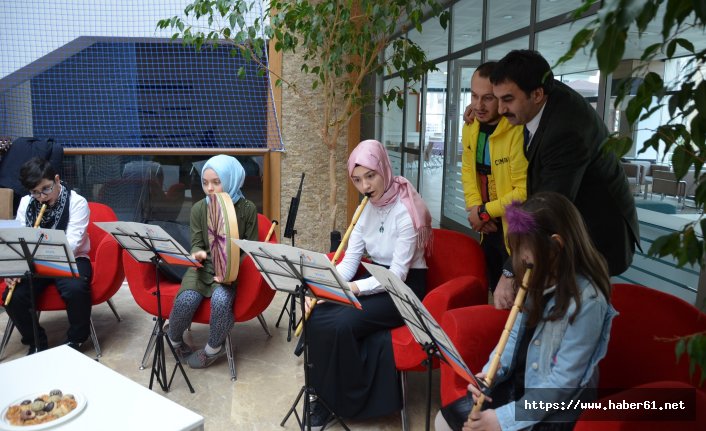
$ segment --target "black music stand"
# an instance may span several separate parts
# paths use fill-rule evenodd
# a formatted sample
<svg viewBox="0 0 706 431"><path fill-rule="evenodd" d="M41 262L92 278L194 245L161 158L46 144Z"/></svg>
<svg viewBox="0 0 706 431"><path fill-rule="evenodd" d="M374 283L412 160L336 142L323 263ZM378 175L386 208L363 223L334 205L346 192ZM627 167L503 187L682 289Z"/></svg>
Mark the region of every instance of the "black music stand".
<svg viewBox="0 0 706 431"><path fill-rule="evenodd" d="M335 268L324 254L312 252L282 244L273 244L233 239L253 260L266 281L273 289L297 296L300 302L300 310L303 316L305 312L305 300L307 296L320 300L331 301L361 309L361 305L345 281L341 279ZM302 337L304 344L304 383L293 403L280 425L284 425L293 412L301 429L311 430L311 398L316 395L314 390L309 384L309 370L311 366L308 357L308 340L306 319L304 319ZM328 407L324 399L317 399L329 411L345 430L350 430L340 417ZM302 397L304 397L302 416L297 413L297 406Z"/></svg>
<svg viewBox="0 0 706 431"><path fill-rule="evenodd" d="M287 220L283 237L287 238L291 238L291 246L295 248L295 237L297 230L293 227L295 226L305 173L302 173L299 187L296 196L291 199ZM291 336L292 330L296 328L296 295L290 292L285 300L275 326L279 327L280 322L285 312L288 314L287 341L291 341Z"/></svg>
<svg viewBox="0 0 706 431"><path fill-rule="evenodd" d="M410 288L393 273L384 267L367 263L362 263L368 272L387 290L405 323L415 339L425 352L427 357L422 363L427 369L426 431L430 429L431 394L432 374L432 362L434 357L438 357L447 362L461 377L470 382L474 381L485 394L488 390L487 385L472 373L444 331Z"/></svg>
<svg viewBox="0 0 706 431"><path fill-rule="evenodd" d="M75 259L66 239L64 231L51 229L23 228L12 228L0 229L0 277L13 278L27 278L30 297L30 311L35 349L33 353L39 352L38 320L33 282L33 278L62 278L79 277Z"/></svg>
<svg viewBox="0 0 706 431"><path fill-rule="evenodd" d="M137 262L150 263L155 266L156 289L155 293L157 300L157 314L154 332L156 336L155 343L155 348L149 385L149 389L152 389L155 377L163 392L169 392L172 383L178 368L183 376L191 393L195 391L186 374L183 366L169 338L164 331L164 318L162 313L160 285L160 264L165 264L199 267L202 265L191 258L189 253L175 240L159 226L145 224L133 222L100 222L95 224L113 236L121 247L128 251ZM165 338L176 362L169 379L167 380L166 357L164 344Z"/></svg>

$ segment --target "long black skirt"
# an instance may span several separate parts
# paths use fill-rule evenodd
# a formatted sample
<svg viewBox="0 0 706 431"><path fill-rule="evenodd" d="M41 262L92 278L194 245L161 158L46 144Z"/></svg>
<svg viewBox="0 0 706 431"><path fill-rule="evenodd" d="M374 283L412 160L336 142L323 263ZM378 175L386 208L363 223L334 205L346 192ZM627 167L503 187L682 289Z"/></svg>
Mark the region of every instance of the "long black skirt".
<svg viewBox="0 0 706 431"><path fill-rule="evenodd" d="M328 302L318 305L308 321L306 331L309 346L308 357L312 367L309 373L309 381L315 392L333 412L344 418L363 419L387 415L400 410L402 406L399 379L395 366L391 340L390 329L403 325L403 321L388 293L384 292L358 298L362 306L361 310ZM426 269L410 269L405 282L421 299L426 291Z"/></svg>

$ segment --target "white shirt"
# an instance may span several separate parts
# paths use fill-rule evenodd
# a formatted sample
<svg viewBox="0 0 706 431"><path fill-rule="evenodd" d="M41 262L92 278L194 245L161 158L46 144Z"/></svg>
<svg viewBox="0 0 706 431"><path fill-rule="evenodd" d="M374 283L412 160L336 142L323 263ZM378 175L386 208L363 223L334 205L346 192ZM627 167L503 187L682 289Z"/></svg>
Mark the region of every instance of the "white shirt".
<svg viewBox="0 0 706 431"><path fill-rule="evenodd" d="M87 257L90 250L90 241L87 232L87 228L89 221L90 211L86 199L72 190L70 198L69 215L69 219L66 231L65 230L67 241L75 257ZM31 199L31 195L26 195L21 200L17 211L16 220L20 222L22 226L26 226L26 220L25 216L27 208Z"/></svg>
<svg viewBox="0 0 706 431"><path fill-rule="evenodd" d="M344 259L336 268L345 281L351 281L357 271L365 250L372 260L377 264L389 266L391 271L404 281L410 268L427 268L424 256L424 250L417 248L417 234L408 210L398 198L395 202L385 207L378 208L370 204L365 207L350 236ZM385 291L378 281L371 277L366 279L357 280L356 284L360 291L359 295L367 295Z"/></svg>
<svg viewBox="0 0 706 431"><path fill-rule="evenodd" d="M537 130L543 114L544 109L546 105L546 100L545 102L540 110L535 116L535 117L526 124L525 127L529 133L529 141L528 139L527 149L531 146L531 141Z"/></svg>

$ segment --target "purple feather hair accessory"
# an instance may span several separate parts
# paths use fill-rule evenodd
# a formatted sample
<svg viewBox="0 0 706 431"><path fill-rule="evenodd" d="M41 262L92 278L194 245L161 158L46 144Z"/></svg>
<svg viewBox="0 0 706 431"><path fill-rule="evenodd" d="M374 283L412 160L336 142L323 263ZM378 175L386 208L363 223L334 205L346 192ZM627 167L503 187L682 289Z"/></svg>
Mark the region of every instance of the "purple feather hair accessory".
<svg viewBox="0 0 706 431"><path fill-rule="evenodd" d="M533 216L522 208L522 203L519 201L513 201L512 203L506 206L505 217L507 221L508 229L508 233L525 234L533 231L536 227L536 222Z"/></svg>

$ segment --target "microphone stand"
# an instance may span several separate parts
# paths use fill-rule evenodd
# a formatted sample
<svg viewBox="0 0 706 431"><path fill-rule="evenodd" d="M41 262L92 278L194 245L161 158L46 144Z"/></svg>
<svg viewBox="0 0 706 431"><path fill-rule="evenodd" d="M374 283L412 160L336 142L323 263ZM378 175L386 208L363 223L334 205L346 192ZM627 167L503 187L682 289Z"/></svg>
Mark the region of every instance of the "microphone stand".
<svg viewBox="0 0 706 431"><path fill-rule="evenodd" d="M296 220L302 189L305 173L302 173L299 187L296 196L292 197L291 201L284 233L283 236L286 238L291 238L291 243L292 247L295 247L295 236L298 232L294 227ZM292 335L292 331L296 326L296 295L290 292L285 300L275 326L279 327L282 318L285 312L288 314L287 342L291 341Z"/></svg>

